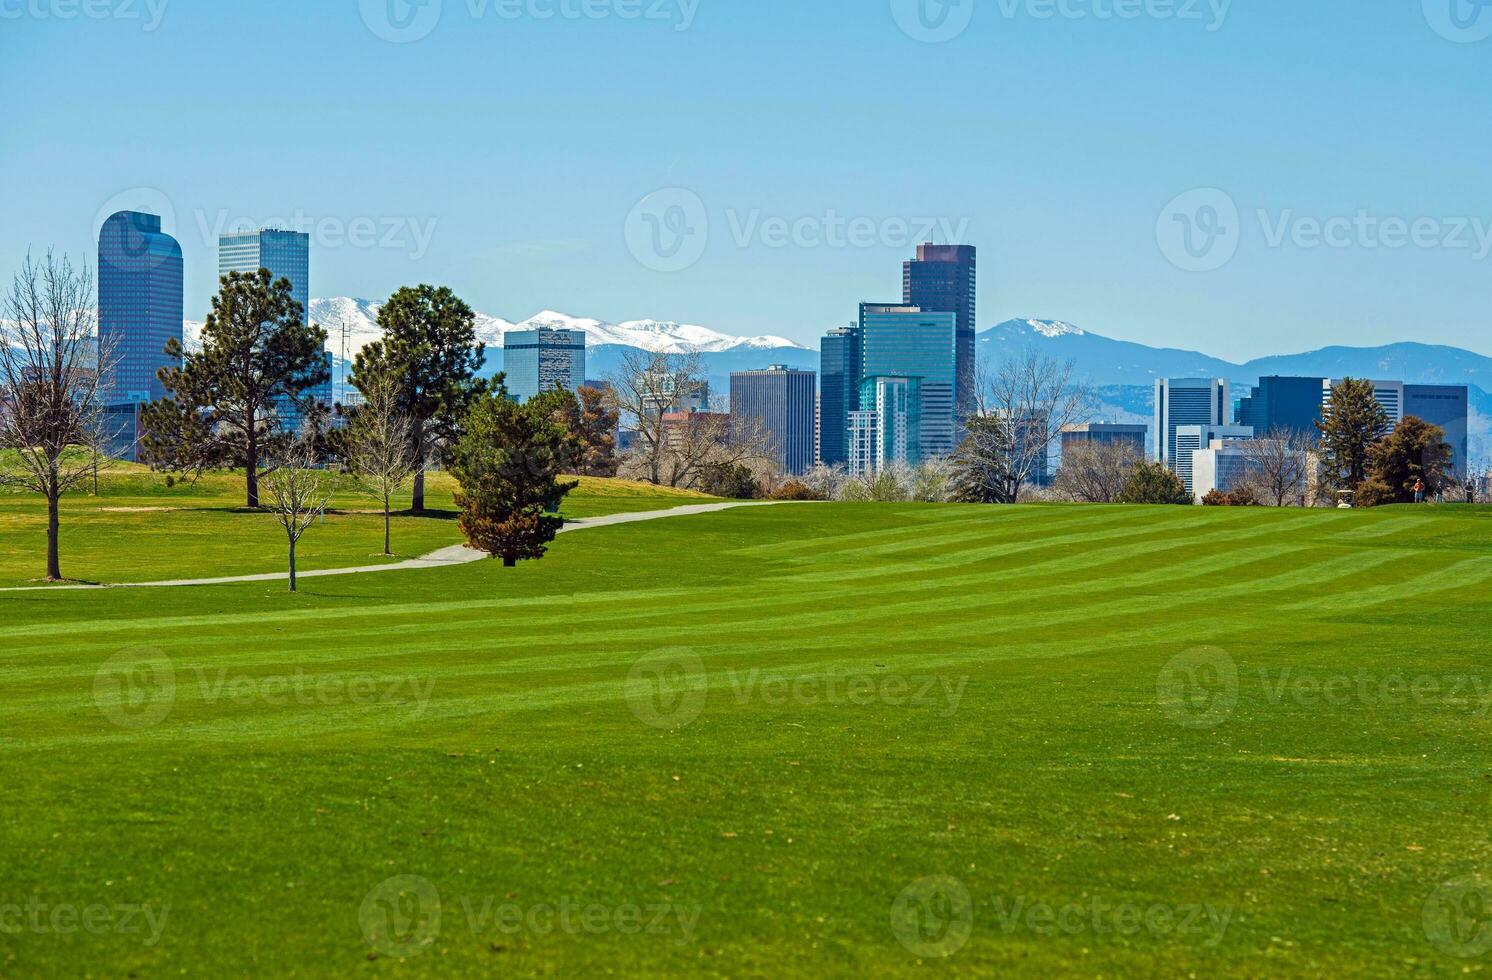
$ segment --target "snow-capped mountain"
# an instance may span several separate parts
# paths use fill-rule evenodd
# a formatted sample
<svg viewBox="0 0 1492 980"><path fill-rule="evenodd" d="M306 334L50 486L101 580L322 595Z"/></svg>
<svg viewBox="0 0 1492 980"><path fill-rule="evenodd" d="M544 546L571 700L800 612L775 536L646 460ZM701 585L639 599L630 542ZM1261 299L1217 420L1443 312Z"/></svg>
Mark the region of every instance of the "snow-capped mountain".
<svg viewBox="0 0 1492 980"><path fill-rule="evenodd" d="M588 346L621 345L661 353L717 353L742 349L802 348L788 339L772 336L736 337L702 326L650 319L614 323L547 310L518 323L479 312L475 314L477 339L490 347L501 347L502 338L507 332L540 328L578 330L586 333ZM312 299L310 306L310 319L326 329L329 335L329 347L340 353L343 328L347 330L349 356L380 336L377 320L379 304L361 299L339 297L328 299Z"/></svg>
<svg viewBox="0 0 1492 980"><path fill-rule="evenodd" d="M476 338L493 350L502 348L502 337L511 331L542 328L576 330L586 333L588 346L620 345L658 353L681 353L696 352L706 354L807 348L779 336L735 337L706 327L663 320L647 319L615 323L545 310L519 323L476 312ZM347 356L351 356L382 334L376 321L380 304L356 298L311 299L310 319L328 332L328 349L340 356L345 329ZM203 324L198 321L185 321L188 348L196 346Z"/></svg>

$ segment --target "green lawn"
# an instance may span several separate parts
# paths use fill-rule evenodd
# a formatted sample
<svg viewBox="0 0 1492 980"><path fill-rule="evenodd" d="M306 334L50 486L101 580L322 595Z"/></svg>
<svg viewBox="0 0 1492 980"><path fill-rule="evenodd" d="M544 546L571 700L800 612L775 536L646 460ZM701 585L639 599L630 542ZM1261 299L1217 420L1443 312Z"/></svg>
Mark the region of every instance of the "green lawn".
<svg viewBox="0 0 1492 980"><path fill-rule="evenodd" d="M285 571L285 534L272 514L243 512L243 478L235 474L211 474L193 485L167 486L165 477L134 466L121 464L101 479L99 496L78 492L64 497L61 542L62 571L68 579L86 582L133 582ZM382 557L383 529L379 502L343 486L324 522L307 532L297 552L300 570L369 565L415 557L461 541L452 498L454 483L445 473L430 474L425 515L396 514L392 534L394 558ZM0 587L35 585L45 573L45 502L35 495L0 492ZM661 509L715 499L626 481L585 478L566 500L562 513L576 519L621 512ZM409 507L408 493L396 506Z"/></svg>
<svg viewBox="0 0 1492 980"><path fill-rule="evenodd" d="M297 597L274 585L0 595L0 787L0 976L311 976L442 977L706 974L725 976L1443 976L1492 965L1492 661L1492 510L1471 508L1308 511L820 504L756 508L566 534L542 562L308 580Z"/></svg>

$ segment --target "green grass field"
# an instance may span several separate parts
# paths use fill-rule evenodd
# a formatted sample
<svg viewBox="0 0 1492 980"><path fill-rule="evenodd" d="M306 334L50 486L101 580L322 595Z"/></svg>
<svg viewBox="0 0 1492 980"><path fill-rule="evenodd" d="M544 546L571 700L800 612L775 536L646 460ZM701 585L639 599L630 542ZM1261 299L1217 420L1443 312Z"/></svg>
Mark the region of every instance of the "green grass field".
<svg viewBox="0 0 1492 980"><path fill-rule="evenodd" d="M137 582L285 571L285 535L273 514L243 512L244 493L241 475L209 474L194 485L167 486L165 477L134 465L118 464L102 477L99 496L76 492L63 498L61 545L62 572L67 579L85 582ZM416 557L461 541L453 501L454 483L446 473L429 474L425 516L396 513L392 533L393 558L382 557L383 529L379 502L358 493L345 480L324 522L306 533L297 554L300 570L370 565ZM0 587L37 585L45 574L45 502L36 495L0 492ZM619 512L661 509L713 500L702 495L623 481L583 478L562 509L567 518L583 518ZM407 492L398 507L410 506Z"/></svg>
<svg viewBox="0 0 1492 980"><path fill-rule="evenodd" d="M0 976L444 976L621 975L1435 976L1487 970L1492 953L1492 693L1492 510L1466 508L1309 511L816 504L747 509L566 534L543 561L307 580L296 597L276 585L0 594L0 786ZM214 538L247 542L257 516L207 511ZM22 548L5 535L4 575L20 578ZM139 527L99 515L117 548Z"/></svg>

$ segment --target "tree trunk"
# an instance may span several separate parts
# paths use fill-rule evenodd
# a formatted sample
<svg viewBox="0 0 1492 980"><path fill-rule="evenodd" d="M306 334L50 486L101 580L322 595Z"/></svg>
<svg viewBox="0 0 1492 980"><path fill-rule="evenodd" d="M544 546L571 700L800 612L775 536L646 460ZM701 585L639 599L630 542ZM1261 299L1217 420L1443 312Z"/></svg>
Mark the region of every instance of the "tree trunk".
<svg viewBox="0 0 1492 980"><path fill-rule="evenodd" d="M418 515L423 513L425 508L425 467L426 455L425 434L423 424L419 424L415 439L415 461L417 468L414 478L411 509L414 514Z"/></svg>
<svg viewBox="0 0 1492 980"><path fill-rule="evenodd" d="M289 572L288 580L289 584L289 591L293 593L297 591L296 567L296 541L290 540L288 550Z"/></svg>
<svg viewBox="0 0 1492 980"><path fill-rule="evenodd" d="M516 557L509 555L503 555L503 561L504 567L511 568L516 567L517 561Z"/></svg>
<svg viewBox="0 0 1492 980"><path fill-rule="evenodd" d="M257 435L251 414L247 434L246 457L246 507L250 509L257 509L259 505L258 478L257 469L258 458Z"/></svg>
<svg viewBox="0 0 1492 980"><path fill-rule="evenodd" d="M47 581L61 581L59 553L59 495L55 490L48 495L47 565Z"/></svg>
<svg viewBox="0 0 1492 980"><path fill-rule="evenodd" d="M391 549L391 533L390 526L391 524L390 503L387 497L384 501L384 555L388 556L392 554Z"/></svg>

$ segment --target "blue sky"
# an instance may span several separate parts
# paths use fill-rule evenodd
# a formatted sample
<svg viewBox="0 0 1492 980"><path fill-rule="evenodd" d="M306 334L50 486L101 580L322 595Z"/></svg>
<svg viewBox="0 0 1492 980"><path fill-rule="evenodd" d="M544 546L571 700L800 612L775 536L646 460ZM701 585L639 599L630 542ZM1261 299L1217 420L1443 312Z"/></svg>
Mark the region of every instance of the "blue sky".
<svg viewBox="0 0 1492 980"><path fill-rule="evenodd" d="M406 282L448 283L482 311L517 319L546 308L615 320L655 316L807 342L853 317L858 301L899 298L900 266L923 227L980 246L980 326L1019 316L1065 319L1105 335L1241 358L1320 346L1422 340L1492 352L1492 184L1492 37L1492 12L1469 0L1249 0L967 0L939 11L940 0L433 0L413 9L401 0L0 0L0 89L7 93L0 150L0 273L35 246L89 255L100 212L124 200L169 208L186 255L188 316L201 317L215 283L215 231L234 223L297 222L313 233L312 295L380 298Z"/></svg>

